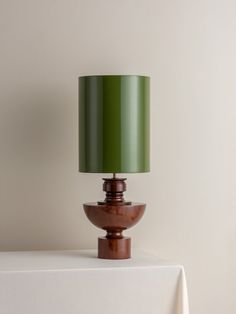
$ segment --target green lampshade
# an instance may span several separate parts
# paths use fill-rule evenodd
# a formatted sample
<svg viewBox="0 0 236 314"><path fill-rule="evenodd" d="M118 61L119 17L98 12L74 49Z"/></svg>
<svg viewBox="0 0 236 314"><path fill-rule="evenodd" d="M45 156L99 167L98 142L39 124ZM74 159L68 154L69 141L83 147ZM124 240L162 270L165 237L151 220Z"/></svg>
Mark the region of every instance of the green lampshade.
<svg viewBox="0 0 236 314"><path fill-rule="evenodd" d="M79 78L79 171L91 173L124 173L149 172L149 85L150 81L149 77L132 75L106 75L104 76L85 76Z"/></svg>

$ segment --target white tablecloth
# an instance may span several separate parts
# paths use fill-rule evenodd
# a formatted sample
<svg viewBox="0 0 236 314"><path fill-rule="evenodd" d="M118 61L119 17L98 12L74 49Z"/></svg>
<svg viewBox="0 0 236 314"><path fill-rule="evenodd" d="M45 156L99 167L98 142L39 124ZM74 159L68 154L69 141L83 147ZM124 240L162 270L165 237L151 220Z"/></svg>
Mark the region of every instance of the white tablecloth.
<svg viewBox="0 0 236 314"><path fill-rule="evenodd" d="M115 261L96 259L96 251L35 251L31 252L0 252L0 314L108 314L188 314L188 300L184 270L182 266L164 261L154 256L138 251L134 251L132 259Z"/></svg>

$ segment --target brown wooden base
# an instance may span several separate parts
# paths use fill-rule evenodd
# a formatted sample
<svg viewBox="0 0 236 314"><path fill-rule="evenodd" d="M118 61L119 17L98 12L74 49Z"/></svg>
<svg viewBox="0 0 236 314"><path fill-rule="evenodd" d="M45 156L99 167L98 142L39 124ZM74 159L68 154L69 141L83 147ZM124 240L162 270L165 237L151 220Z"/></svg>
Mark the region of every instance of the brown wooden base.
<svg viewBox="0 0 236 314"><path fill-rule="evenodd" d="M140 220L144 213L146 205L141 203L128 202L124 200L123 193L126 189L125 178L113 178L104 179L103 189L106 193L106 197L104 201L96 203L87 203L83 205L87 218L96 226L104 230L107 232L106 236L98 239L98 257L104 259L127 259L131 257L131 239L123 236L122 232L127 229L135 225Z"/></svg>
<svg viewBox="0 0 236 314"><path fill-rule="evenodd" d="M98 258L107 259L127 259L131 257L131 238L125 237L124 237L120 239L111 239L104 237L99 237L98 240Z"/></svg>

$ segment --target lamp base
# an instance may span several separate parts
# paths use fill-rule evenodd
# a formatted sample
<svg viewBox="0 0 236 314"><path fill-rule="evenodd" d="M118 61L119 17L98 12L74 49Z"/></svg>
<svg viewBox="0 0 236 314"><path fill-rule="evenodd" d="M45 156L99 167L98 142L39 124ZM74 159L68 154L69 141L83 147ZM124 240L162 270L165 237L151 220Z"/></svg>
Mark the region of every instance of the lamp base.
<svg viewBox="0 0 236 314"><path fill-rule="evenodd" d="M130 205L120 204L122 205L114 205L108 204L100 205L96 203L87 203L83 205L86 215L91 222L97 227L107 231L106 236L98 239L98 257L106 259L123 259L130 258L131 254L131 239L123 236L122 231L126 230L134 225L140 220L144 213L146 205L142 203L133 203Z"/></svg>
<svg viewBox="0 0 236 314"><path fill-rule="evenodd" d="M104 179L104 183L103 188L106 193L106 198L103 202L93 203L87 203L83 205L87 217L97 227L107 231L107 236L98 238L98 258L107 259L127 259L131 257L131 239L123 236L122 232L136 224L140 220L144 213L146 205L141 203L126 202L123 197L123 193L126 189L125 179L121 178L112 178L110 179Z"/></svg>
<svg viewBox="0 0 236 314"><path fill-rule="evenodd" d="M120 239L111 239L104 237L99 237L98 240L98 258L105 259L129 259L131 256L131 238L125 237L124 237Z"/></svg>

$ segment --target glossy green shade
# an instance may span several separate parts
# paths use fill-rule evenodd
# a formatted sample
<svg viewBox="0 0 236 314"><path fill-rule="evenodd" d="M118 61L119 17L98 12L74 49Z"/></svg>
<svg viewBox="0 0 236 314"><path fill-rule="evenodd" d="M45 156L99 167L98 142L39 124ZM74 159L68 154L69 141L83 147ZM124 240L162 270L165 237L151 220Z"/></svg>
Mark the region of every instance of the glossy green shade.
<svg viewBox="0 0 236 314"><path fill-rule="evenodd" d="M107 75L103 76L85 76L79 78L79 171L91 173L125 173L148 172L149 168L149 90L150 81L149 77L132 75Z"/></svg>

